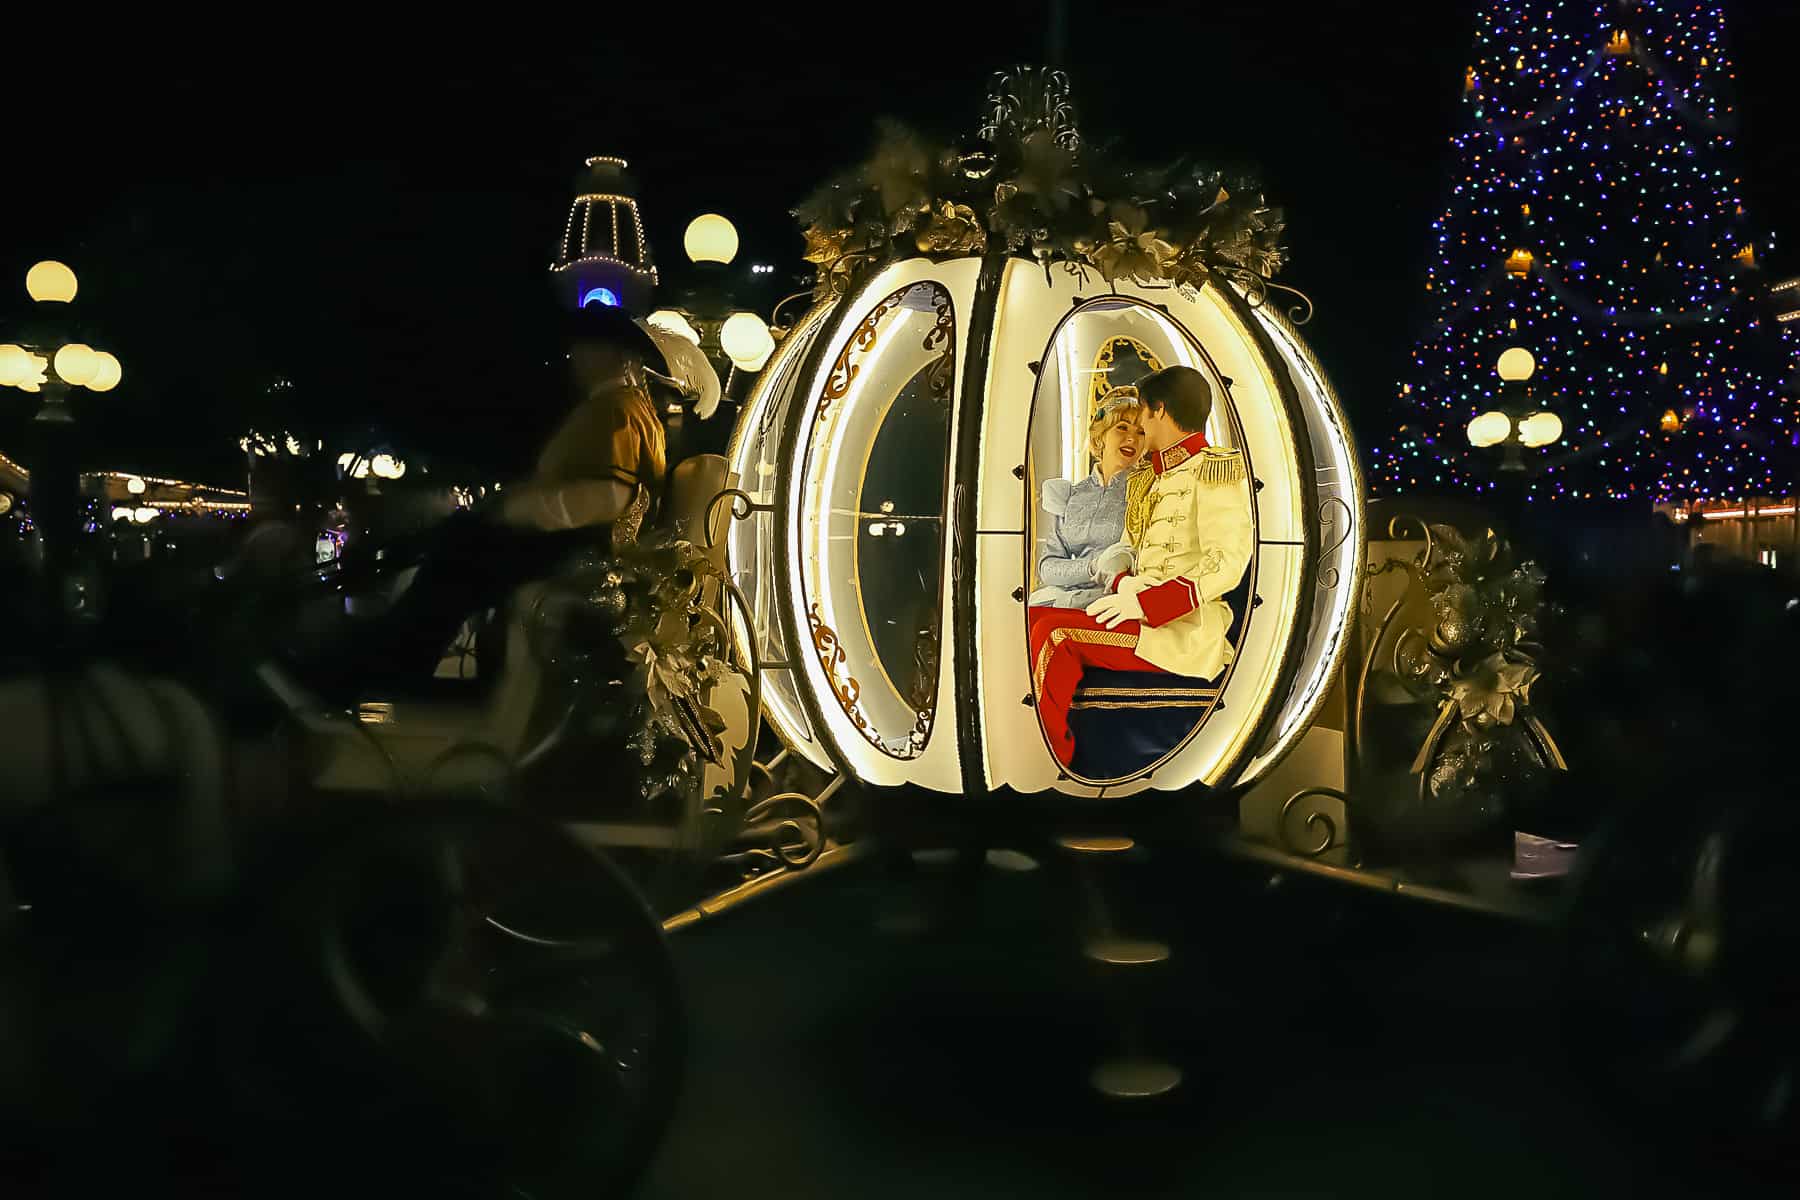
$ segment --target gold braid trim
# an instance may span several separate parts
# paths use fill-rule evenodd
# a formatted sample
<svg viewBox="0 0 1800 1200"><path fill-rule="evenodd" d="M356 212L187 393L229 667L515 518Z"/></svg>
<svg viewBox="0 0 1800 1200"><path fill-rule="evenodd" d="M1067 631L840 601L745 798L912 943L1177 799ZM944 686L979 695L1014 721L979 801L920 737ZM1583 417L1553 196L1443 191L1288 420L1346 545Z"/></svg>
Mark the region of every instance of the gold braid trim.
<svg viewBox="0 0 1800 1200"><path fill-rule="evenodd" d="M1127 648L1135 651L1138 641L1138 635L1108 630L1092 630L1073 628L1059 628L1052 631L1040 650L1034 670L1034 694L1041 697L1044 681L1051 655L1067 640Z"/></svg>
<svg viewBox="0 0 1800 1200"><path fill-rule="evenodd" d="M1124 534L1130 545L1135 548L1141 547L1150 516L1149 494L1156 478L1156 472L1146 463L1135 468L1128 474Z"/></svg>
<svg viewBox="0 0 1800 1200"><path fill-rule="evenodd" d="M1079 699L1071 701L1070 709L1084 709L1148 711L1172 708L1209 708L1212 702L1211 698L1201 699L1158 701L1094 701Z"/></svg>

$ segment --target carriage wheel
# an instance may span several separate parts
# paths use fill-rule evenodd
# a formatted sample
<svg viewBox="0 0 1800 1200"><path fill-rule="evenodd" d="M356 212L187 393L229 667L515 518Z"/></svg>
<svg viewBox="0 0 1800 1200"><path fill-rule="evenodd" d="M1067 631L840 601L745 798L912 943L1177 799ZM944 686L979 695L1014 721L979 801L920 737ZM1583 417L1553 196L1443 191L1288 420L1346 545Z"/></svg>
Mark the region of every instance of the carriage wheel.
<svg viewBox="0 0 1800 1200"><path fill-rule="evenodd" d="M389 820L329 853L300 893L329 1016L302 1022L315 1032L285 1064L305 1063L304 1104L345 1122L335 1136L412 1190L436 1177L493 1188L499 1194L547 1197L618 1187L642 1170L671 1115L684 1067L685 1037L673 966L658 924L618 869L553 826L514 812L489 810Z"/></svg>
<svg viewBox="0 0 1800 1200"><path fill-rule="evenodd" d="M1682 808L1707 810L1686 820L1652 808L1622 815L1585 853L1566 929L1566 1014L1575 1048L1625 1100L1679 1120L1685 1128L1768 1135L1774 1143L1795 1127L1800 1042L1793 1036L1791 1015L1797 1000L1795 905L1787 882L1790 838L1769 827L1775 805L1690 796Z"/></svg>

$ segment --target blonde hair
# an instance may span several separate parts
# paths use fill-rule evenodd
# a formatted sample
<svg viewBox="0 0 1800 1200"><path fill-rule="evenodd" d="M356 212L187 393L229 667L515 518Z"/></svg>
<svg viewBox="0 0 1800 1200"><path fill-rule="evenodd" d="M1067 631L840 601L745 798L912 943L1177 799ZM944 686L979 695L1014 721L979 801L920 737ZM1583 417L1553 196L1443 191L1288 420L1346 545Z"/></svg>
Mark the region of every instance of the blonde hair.
<svg viewBox="0 0 1800 1200"><path fill-rule="evenodd" d="M1111 389L1101 397L1095 407L1089 430L1089 446L1091 458L1098 463L1102 458L1105 434L1112 424L1122 416L1140 416L1144 407L1135 386L1119 386Z"/></svg>

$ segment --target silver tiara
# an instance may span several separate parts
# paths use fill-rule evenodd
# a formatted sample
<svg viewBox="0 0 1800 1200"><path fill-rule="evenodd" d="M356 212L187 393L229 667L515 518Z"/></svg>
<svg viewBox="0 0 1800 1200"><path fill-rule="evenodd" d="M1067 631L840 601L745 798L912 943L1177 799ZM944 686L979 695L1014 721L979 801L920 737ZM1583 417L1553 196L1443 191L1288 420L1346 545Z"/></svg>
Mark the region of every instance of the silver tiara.
<svg viewBox="0 0 1800 1200"><path fill-rule="evenodd" d="M1113 388L1104 394L1096 404L1092 423L1098 423L1104 420L1115 411L1128 406L1139 406L1142 402L1137 389L1133 386L1126 385Z"/></svg>

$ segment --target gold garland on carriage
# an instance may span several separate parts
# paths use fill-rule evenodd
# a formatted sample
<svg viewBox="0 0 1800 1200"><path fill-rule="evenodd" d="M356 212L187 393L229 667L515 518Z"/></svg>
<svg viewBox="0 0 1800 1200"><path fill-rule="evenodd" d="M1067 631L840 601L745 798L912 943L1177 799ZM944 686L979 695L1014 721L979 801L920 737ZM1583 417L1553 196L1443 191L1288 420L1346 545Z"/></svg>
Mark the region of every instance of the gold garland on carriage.
<svg viewBox="0 0 1800 1200"><path fill-rule="evenodd" d="M1266 203L1257 179L1180 161L1160 168L1127 164L1078 135L1066 74L1017 66L992 77L985 118L975 139L959 144L935 144L897 121L881 121L876 147L868 159L826 183L794 211L806 238L805 259L817 268L815 296L821 300L851 292L886 262L911 253L948 256L999 252L1033 258L1048 272L1054 262L1083 277L1091 269L1109 283L1121 279L1198 288L1217 276L1237 283L1259 304L1286 261L1282 212Z"/></svg>

